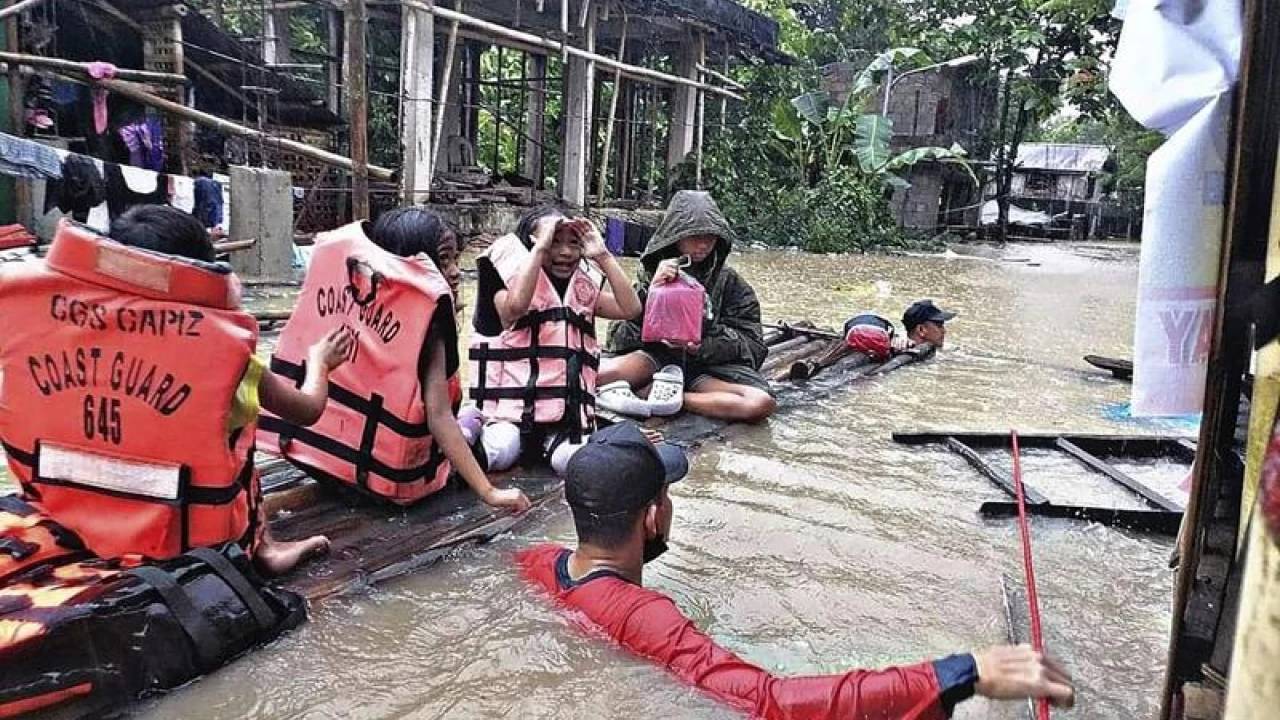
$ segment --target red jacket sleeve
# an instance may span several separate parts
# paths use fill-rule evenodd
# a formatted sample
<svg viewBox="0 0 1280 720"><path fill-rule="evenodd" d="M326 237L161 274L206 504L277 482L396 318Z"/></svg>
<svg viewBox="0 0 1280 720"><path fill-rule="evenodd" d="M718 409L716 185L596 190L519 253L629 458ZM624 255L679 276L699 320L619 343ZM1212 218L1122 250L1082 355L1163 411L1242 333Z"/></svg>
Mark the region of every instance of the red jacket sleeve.
<svg viewBox="0 0 1280 720"><path fill-rule="evenodd" d="M656 593L648 593L625 614L616 616L616 627L606 628L625 648L662 664L683 679L702 688L722 700L765 720L838 719L863 720L944 720L949 716L942 706L939 683L931 662L876 671L857 670L838 675L779 677L745 661L721 647L693 625L668 598Z"/></svg>

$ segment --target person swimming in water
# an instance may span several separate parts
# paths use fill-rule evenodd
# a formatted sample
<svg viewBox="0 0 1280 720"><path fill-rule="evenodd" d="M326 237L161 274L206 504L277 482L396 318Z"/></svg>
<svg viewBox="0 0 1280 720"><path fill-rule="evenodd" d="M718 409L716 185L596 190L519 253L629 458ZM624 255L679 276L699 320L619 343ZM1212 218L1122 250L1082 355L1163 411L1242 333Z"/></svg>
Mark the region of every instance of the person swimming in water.
<svg viewBox="0 0 1280 720"><path fill-rule="evenodd" d="M1070 708L1075 702L1071 676L1061 664L1026 645L998 645L985 650L874 671L853 670L838 674L797 677L779 676L737 657L697 628L668 596L643 586L644 567L666 551L674 512L669 486L686 476L689 465L681 449L668 445L653 445L633 422L623 422L600 431L569 461L564 493L572 514L578 543L572 549L550 543L518 552L517 563L525 580L596 633L602 633L627 650L659 664L677 676L738 709L765 720L791 720L797 718L881 718L899 720L942 720L949 717L956 705L975 695L1000 700L1047 698L1058 707Z"/></svg>

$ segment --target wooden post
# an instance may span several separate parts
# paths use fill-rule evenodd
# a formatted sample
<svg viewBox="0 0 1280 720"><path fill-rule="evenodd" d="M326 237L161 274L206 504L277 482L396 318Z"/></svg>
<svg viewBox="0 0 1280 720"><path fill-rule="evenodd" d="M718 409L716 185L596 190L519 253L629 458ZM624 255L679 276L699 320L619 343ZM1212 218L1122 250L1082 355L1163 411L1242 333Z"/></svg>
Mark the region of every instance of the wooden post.
<svg viewBox="0 0 1280 720"><path fill-rule="evenodd" d="M545 180L543 166L544 124L543 120L546 104L546 91L547 59L545 55L531 54L526 56L527 73L531 79L526 108L528 139L525 144L521 174L535 181L535 187L542 188Z"/></svg>
<svg viewBox="0 0 1280 720"><path fill-rule="evenodd" d="M443 137L449 134L449 130L456 128L461 116L460 112L449 113L448 117L455 121L446 127L446 112L452 98L458 98L457 103L461 98L460 87L461 73L455 73L456 53L458 38L459 24L455 21L451 26L444 59L436 109L434 127L433 148L431 154L433 170L443 167L446 171L450 169L447 157L442 161L440 155ZM461 1L456 0L454 9L460 9Z"/></svg>
<svg viewBox="0 0 1280 720"><path fill-rule="evenodd" d="M402 5L401 56L401 142L403 162L401 182L402 201L409 206L428 202L433 176L433 140L432 99L434 88L434 14L421 9Z"/></svg>
<svg viewBox="0 0 1280 720"><path fill-rule="evenodd" d="M672 112L668 142L667 167L671 169L683 162L694 148L697 107L697 92L695 87L690 85L681 85L673 89ZM689 41L681 45L675 61L675 74L696 81L699 75L698 66L705 61L705 39L701 32L691 31Z"/></svg>
<svg viewBox="0 0 1280 720"><path fill-rule="evenodd" d="M324 12L327 35L326 51L334 59L327 62L328 97L327 102L329 110L340 117L344 115L343 108L344 89L346 82L343 72L344 64L337 59L343 57L344 51L343 22L342 11L327 8Z"/></svg>
<svg viewBox="0 0 1280 720"><path fill-rule="evenodd" d="M696 159L695 178L695 187L699 190L703 190L703 158L705 123L705 94L700 88L697 92L697 122L695 146Z"/></svg>
<svg viewBox="0 0 1280 720"><path fill-rule="evenodd" d="M566 66L566 93L563 105L563 137L562 141L560 194L565 201L577 207L585 207L587 196L587 178L586 167L590 149L589 131L592 112L591 102L594 62L585 58L573 55ZM591 9L586 34L586 50L594 54L595 26L594 8Z"/></svg>
<svg viewBox="0 0 1280 720"><path fill-rule="evenodd" d="M606 190L608 183L608 172L609 160L614 134L614 126L616 119L619 101L619 96L623 90L621 69L615 69L609 112L606 125L604 145L599 160L598 202L603 205L606 201ZM626 49L629 18L624 15L623 26L618 53L618 61L623 64L626 60Z"/></svg>
<svg viewBox="0 0 1280 720"><path fill-rule="evenodd" d="M143 24L143 61L145 70L180 75L185 73L184 51L181 18L186 12L185 8L176 5L158 9L154 19ZM170 168L182 174L189 174L188 154L193 146L193 127L189 121L165 123L166 145L171 150L167 154L167 161ZM157 88L156 95L181 105L188 105L185 88L179 86Z"/></svg>
<svg viewBox="0 0 1280 720"><path fill-rule="evenodd" d="M292 62L290 48L290 9L272 9L265 13L263 20L263 31L261 55L265 64L280 64Z"/></svg>
<svg viewBox="0 0 1280 720"><path fill-rule="evenodd" d="M350 110L349 126L350 130L351 156L354 166L351 182L352 196L352 220L368 219L370 215L368 173L368 117L366 59L366 46L367 12L365 0L351 0L348 6L347 27L347 94Z"/></svg>
<svg viewBox="0 0 1280 720"><path fill-rule="evenodd" d="M253 247L232 256L232 265L239 276L274 281L285 281L293 279L293 201L291 177L288 172L235 166L230 169L231 214L229 230L232 238L258 238Z"/></svg>

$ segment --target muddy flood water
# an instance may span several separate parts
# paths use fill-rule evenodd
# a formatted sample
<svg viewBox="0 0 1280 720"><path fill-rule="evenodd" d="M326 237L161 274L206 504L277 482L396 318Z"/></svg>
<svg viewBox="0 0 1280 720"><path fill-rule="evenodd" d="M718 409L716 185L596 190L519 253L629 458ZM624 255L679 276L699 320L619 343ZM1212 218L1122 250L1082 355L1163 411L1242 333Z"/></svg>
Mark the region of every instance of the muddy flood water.
<svg viewBox="0 0 1280 720"><path fill-rule="evenodd" d="M766 424L696 451L688 480L673 487L675 518L670 552L647 569L645 582L670 594L701 627L736 653L780 673L819 673L905 662L1003 642L1006 632L1000 574L1022 578L1016 527L1011 520L983 520L976 512L981 501L1005 499L1000 491L944 448L896 445L890 433L910 429L1191 435L1188 424L1133 421L1125 410L1129 386L1090 371L1080 360L1083 354L1129 355L1138 258L1135 246L1062 245L963 249L941 256L817 256L777 252L739 253L731 260L757 289L767 320L806 319L832 327L858 311L872 310L897 320L908 302L926 296L961 315L949 328L948 347L931 362L836 391L817 403L783 412ZM522 585L512 569L513 552L532 543L573 539L568 510L559 502L539 510L513 535L460 551L428 570L313 608L311 623L266 648L139 710L147 718L729 718L737 715L652 666L576 629ZM1047 646L1067 662L1078 681L1078 709L1055 717L1128 720L1155 716L1167 645L1173 573L1166 567L1173 540L1065 520L1033 520L1032 528ZM1025 479L1056 501L1141 508L1138 500L1066 459L1033 450L1024 456ZM1124 468L1175 498L1185 467L1163 461ZM1026 718L1026 706L974 700L960 707L959 718ZM1008 453L991 453L996 464L1008 464Z"/></svg>

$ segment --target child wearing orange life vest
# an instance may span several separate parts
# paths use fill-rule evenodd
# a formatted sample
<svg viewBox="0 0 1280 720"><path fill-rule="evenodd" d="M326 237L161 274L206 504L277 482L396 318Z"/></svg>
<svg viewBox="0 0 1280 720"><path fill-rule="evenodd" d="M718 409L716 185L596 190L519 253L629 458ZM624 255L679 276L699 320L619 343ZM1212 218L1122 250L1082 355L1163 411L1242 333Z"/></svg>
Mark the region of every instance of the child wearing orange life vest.
<svg viewBox="0 0 1280 720"><path fill-rule="evenodd" d="M421 384L431 432L453 467L468 485L488 504L521 513L529 507L528 498L517 488L497 488L491 484L471 452L477 429L460 422L461 390L460 371L446 377L446 354L457 352L456 306L460 305L460 243L456 232L439 214L417 207L407 207L383 213L372 226L369 238L381 248L402 258L423 254L432 261L448 283L453 300L448 311L441 306L432 322L420 364Z"/></svg>
<svg viewBox="0 0 1280 720"><path fill-rule="evenodd" d="M500 238L477 260L478 288L469 358L472 362L469 378L472 399L477 402L487 422L480 437L488 470L501 471L514 466L524 456L544 456L561 475L571 455L583 446L594 427L595 378L601 354L595 336L595 317L625 320L638 316L643 309L623 270L608 251L598 230L586 218L571 219L564 208L544 205L523 216L513 234Z"/></svg>
<svg viewBox="0 0 1280 720"><path fill-rule="evenodd" d="M310 349L307 376L301 388L267 370L259 357L252 356L237 391L228 432L234 433L255 421L261 407L301 425L309 425L317 421L324 409L328 393L328 373L345 362L353 339L348 333L334 332L317 341ZM131 209L113 222L110 231L111 238L122 244L164 254L206 262L215 261L215 252L207 232L195 217L169 206L143 205ZM317 536L295 542L276 541L271 536L262 505L259 500L258 535L254 543L254 562L264 571L273 575L286 573L305 560L328 550L328 538Z"/></svg>

